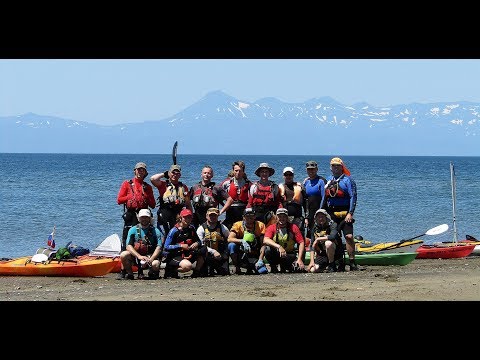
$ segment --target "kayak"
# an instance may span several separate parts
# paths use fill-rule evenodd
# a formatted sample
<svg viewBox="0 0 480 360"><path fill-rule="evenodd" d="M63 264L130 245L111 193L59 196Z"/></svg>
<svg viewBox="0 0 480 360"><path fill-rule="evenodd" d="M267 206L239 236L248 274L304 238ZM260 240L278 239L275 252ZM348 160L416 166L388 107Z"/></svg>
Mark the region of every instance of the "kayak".
<svg viewBox="0 0 480 360"><path fill-rule="evenodd" d="M423 240L410 240L412 241L407 241L376 243L372 243L368 242L364 243L355 242L355 251L363 254L366 253L380 252L384 253L386 252L390 253L399 252L414 252L424 243Z"/></svg>
<svg viewBox="0 0 480 360"><path fill-rule="evenodd" d="M364 253L355 253L355 262L359 265L375 265L379 266L398 265L403 266L408 264L416 258L418 254L417 252L382 252ZM348 265L349 263L349 256L345 253L345 264Z"/></svg>
<svg viewBox="0 0 480 360"><path fill-rule="evenodd" d="M0 275L27 276L53 276L76 277L88 277L103 276L109 273L115 267L115 262L108 258L98 258L54 260L39 262L32 261L32 255L9 260L4 260L0 261Z"/></svg>
<svg viewBox="0 0 480 360"><path fill-rule="evenodd" d="M469 254L479 256L480 254L480 240L478 240L475 238L471 236L467 235L467 239L465 240L459 240L459 242L466 243L466 244L475 245L475 246L474 250Z"/></svg>
<svg viewBox="0 0 480 360"><path fill-rule="evenodd" d="M363 254L355 253L355 262L359 265L377 265L381 266L396 265L406 265L414 260L417 256L418 252L385 252L377 252L373 253L367 253ZM308 265L310 261L310 253L308 252L305 257L305 264ZM348 265L349 263L349 257L345 252L345 264Z"/></svg>
<svg viewBox="0 0 480 360"><path fill-rule="evenodd" d="M82 259L108 258L114 262L114 268L109 272L116 273L121 272L121 262L120 258L121 248L121 242L120 237L116 234L112 234L106 238L96 247L88 254L80 257ZM134 267L134 271L137 271L136 267Z"/></svg>
<svg viewBox="0 0 480 360"><path fill-rule="evenodd" d="M455 243L455 245L452 243L449 244L446 243L442 244L422 245L416 250L418 254L417 258L422 259L438 259L459 258L466 257L472 253L476 245L474 244L468 245L465 243Z"/></svg>

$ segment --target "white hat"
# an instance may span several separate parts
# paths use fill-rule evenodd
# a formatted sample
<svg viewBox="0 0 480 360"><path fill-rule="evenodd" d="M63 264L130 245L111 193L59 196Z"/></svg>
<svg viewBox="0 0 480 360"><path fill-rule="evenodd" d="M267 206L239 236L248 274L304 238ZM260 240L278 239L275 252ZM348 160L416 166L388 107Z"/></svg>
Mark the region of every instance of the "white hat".
<svg viewBox="0 0 480 360"><path fill-rule="evenodd" d="M285 167L283 170L283 174L285 174L287 172L292 172L290 173L294 174L294 171L292 167Z"/></svg>
<svg viewBox="0 0 480 360"><path fill-rule="evenodd" d="M326 218L330 221L332 220L330 216L325 209L318 209L315 213L315 218L316 216L316 215L320 213L324 215L325 215Z"/></svg>
<svg viewBox="0 0 480 360"><path fill-rule="evenodd" d="M149 209L141 209L138 214L138 218L143 217L141 216L146 216L152 218L152 215Z"/></svg>

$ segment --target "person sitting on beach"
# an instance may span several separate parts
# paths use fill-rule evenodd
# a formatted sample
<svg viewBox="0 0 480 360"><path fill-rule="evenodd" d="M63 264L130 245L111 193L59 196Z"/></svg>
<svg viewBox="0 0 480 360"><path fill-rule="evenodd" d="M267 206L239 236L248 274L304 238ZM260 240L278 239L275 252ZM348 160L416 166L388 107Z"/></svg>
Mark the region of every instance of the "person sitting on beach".
<svg viewBox="0 0 480 360"><path fill-rule="evenodd" d="M288 210L284 208L279 208L276 212L278 222L267 227L263 241L265 249L264 254L260 254L259 261L263 261L264 256L270 265L272 273L278 273L278 265L280 265L280 272L300 272L304 270L304 265L303 261L305 249L305 242L299 228L296 224L289 222L289 215Z"/></svg>
<svg viewBox="0 0 480 360"><path fill-rule="evenodd" d="M166 278L171 277L178 278L178 272L185 273L193 269L192 277L202 276L200 270L204 264L207 248L202 243L198 236L195 228L192 223L193 215L191 209L183 209L179 214L177 224L171 229L166 238L164 248L164 253L166 266L164 276Z"/></svg>
<svg viewBox="0 0 480 360"><path fill-rule="evenodd" d="M277 209L282 207L280 192L278 185L273 181L268 178L275 173L275 170L266 163L261 163L255 171L255 174L261 178L252 184L249 191L249 196L247 208L252 208L255 212L256 220L263 222L267 226L275 222L276 220L275 213Z"/></svg>
<svg viewBox="0 0 480 360"><path fill-rule="evenodd" d="M140 209L138 216L139 224L130 228L127 236L128 240L126 250L121 252L120 257L122 265L126 272L124 277L120 276L119 279L125 279L130 280L134 279L133 271L132 267L134 264L138 266L138 279L144 279L143 270L148 268L148 279L155 279L159 278L161 249L164 237L159 229L152 225L152 215L149 209Z"/></svg>
<svg viewBox="0 0 480 360"><path fill-rule="evenodd" d="M263 242L263 238L265 231L265 227L264 223L255 219L255 211L251 208L245 208L243 216L243 221L236 222L232 225L228 239L228 250L233 263L235 267L235 274L242 274L241 267L246 267L248 274L258 273L258 269L256 269L254 264L258 262L260 255L264 250L262 246Z"/></svg>
<svg viewBox="0 0 480 360"><path fill-rule="evenodd" d="M207 220L197 228L197 234L203 244L207 246L207 250L205 263L202 269L204 273L212 276L216 273L220 275L229 275L229 263L228 244L227 240L229 235L229 229L218 220L219 212L218 208L214 207L208 209L206 214Z"/></svg>
<svg viewBox="0 0 480 360"><path fill-rule="evenodd" d="M147 165L143 162L138 162L134 168L134 178L130 180L125 180L121 186L117 196L117 204L124 205L124 215L123 213L124 225L122 235L121 251L126 249L127 235L131 227L138 224L138 220L137 215L140 209L155 208L156 204L152 186L148 184L144 180L148 174L147 169Z"/></svg>
<svg viewBox="0 0 480 360"><path fill-rule="evenodd" d="M306 170L308 176L304 179L303 184L305 189L306 199L305 226L307 230L306 233L306 238L311 239L311 229L314 223L314 216L315 212L319 209L321 205L325 195L325 178L319 175L318 174L318 165L316 161L311 160L306 162Z"/></svg>
<svg viewBox="0 0 480 360"><path fill-rule="evenodd" d="M248 194L251 184L245 173L245 163L242 161L235 161L232 165L232 169L233 175L226 179L221 184L222 192L225 202L220 211L221 216L224 212L226 216L222 223L223 223L229 230L234 223L243 219L243 213L248 203Z"/></svg>
<svg viewBox="0 0 480 360"><path fill-rule="evenodd" d="M343 252L343 247L341 238L337 230L337 224L331 218L325 209L318 209L315 214L314 220L315 222L312 231L312 242L310 246L310 262L307 267L307 271L314 272L322 272L326 269L329 272L344 271ZM337 259L340 264L337 270L336 261Z"/></svg>

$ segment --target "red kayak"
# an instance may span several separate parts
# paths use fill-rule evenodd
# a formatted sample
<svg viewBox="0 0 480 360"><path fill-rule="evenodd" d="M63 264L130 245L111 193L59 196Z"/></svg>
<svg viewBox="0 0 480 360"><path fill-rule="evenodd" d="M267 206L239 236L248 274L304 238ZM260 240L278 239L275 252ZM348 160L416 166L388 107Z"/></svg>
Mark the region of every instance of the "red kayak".
<svg viewBox="0 0 480 360"><path fill-rule="evenodd" d="M417 259L439 259L458 258L462 258L467 256L471 254L475 247L475 245L459 244L458 243L449 245L443 244L423 245L419 247L416 251L418 252Z"/></svg>

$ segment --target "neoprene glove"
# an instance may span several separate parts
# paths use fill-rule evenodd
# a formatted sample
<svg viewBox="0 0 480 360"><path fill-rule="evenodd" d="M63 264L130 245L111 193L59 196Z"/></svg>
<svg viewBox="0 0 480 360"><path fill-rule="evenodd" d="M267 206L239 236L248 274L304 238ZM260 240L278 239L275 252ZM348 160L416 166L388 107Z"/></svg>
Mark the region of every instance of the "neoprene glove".
<svg viewBox="0 0 480 360"><path fill-rule="evenodd" d="M242 243L243 249L245 253L249 253L250 251L250 246L246 240L242 240Z"/></svg>
<svg viewBox="0 0 480 360"><path fill-rule="evenodd" d="M168 170L163 172L164 176L164 178L169 179L169 171Z"/></svg>

